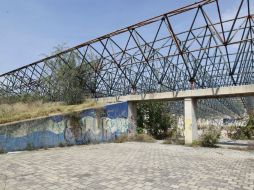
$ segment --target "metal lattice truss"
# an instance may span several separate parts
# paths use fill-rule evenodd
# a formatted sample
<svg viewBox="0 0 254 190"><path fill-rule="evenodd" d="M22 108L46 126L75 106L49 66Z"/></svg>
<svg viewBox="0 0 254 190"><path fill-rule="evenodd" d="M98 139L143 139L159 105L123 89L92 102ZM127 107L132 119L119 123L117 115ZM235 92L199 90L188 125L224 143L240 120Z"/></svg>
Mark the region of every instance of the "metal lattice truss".
<svg viewBox="0 0 254 190"><path fill-rule="evenodd" d="M226 14L221 1L217 0L205 0L198 2L116 31L41 60L7 73L0 75L0 94L5 95L11 95L29 93L38 93L43 96L50 96L61 89L54 77L58 69L56 63L61 62L68 65L74 54L76 67L86 66L89 79L84 82L84 91L89 92L94 97L103 97L145 93L185 90L195 88L205 88L254 84L254 65L253 56L254 16L252 7L254 0L234 0L235 7L230 15ZM234 99L218 99L204 104L214 105L220 104L237 114L239 109ZM247 103L246 98L240 98L240 102L246 107Z"/></svg>
<svg viewBox="0 0 254 190"><path fill-rule="evenodd" d="M212 119L215 118L227 118L225 117L239 118L243 117L246 111L241 98L237 97L238 98L223 98L215 99L217 98L211 99L199 99L197 102L197 117L200 118ZM172 101L168 102L167 109L168 107L167 111L177 115L183 115L184 105L183 107L183 102L182 100L180 101ZM254 104L252 103L251 102L250 106Z"/></svg>

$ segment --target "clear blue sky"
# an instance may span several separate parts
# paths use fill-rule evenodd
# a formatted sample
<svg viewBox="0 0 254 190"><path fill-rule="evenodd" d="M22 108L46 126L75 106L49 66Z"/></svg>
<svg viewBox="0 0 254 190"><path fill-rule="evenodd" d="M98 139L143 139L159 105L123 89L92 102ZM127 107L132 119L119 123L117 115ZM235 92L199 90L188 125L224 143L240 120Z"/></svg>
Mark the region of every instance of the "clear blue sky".
<svg viewBox="0 0 254 190"><path fill-rule="evenodd" d="M176 1L170 0L0 0L0 74L35 61L46 56L44 54L50 54L55 46L65 43L69 47L73 46L121 28L149 18L194 2L194 0L181 0Z"/></svg>

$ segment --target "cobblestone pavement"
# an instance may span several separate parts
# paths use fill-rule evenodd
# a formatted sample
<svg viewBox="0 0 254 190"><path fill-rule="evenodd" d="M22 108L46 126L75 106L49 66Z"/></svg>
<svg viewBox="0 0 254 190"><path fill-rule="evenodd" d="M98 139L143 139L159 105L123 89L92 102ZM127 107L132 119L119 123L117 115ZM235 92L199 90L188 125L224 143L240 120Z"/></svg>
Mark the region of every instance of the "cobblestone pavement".
<svg viewBox="0 0 254 190"><path fill-rule="evenodd" d="M11 154L0 155L0 189L20 189L24 190L31 189L43 190L44 189L51 190L58 189L65 190L87 189L91 190L110 189L124 189L147 190L151 189L155 190L164 189L244 189L254 190L254 152L249 152L225 149L192 148L183 146L167 145L156 143L132 143L88 145L59 148Z"/></svg>

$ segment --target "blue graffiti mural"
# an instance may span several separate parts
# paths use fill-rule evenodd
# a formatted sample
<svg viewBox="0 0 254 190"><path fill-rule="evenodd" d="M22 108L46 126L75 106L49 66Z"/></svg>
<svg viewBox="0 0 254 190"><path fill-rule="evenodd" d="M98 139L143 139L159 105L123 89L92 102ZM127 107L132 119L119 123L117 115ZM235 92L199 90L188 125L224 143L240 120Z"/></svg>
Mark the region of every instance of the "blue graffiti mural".
<svg viewBox="0 0 254 190"><path fill-rule="evenodd" d="M104 142L112 141L120 135L132 133L134 131L133 126L128 119L128 105L126 101L122 103L114 104L100 108L84 110L75 114L75 118L73 115L59 115L27 121L20 122L13 124L0 125L0 149L7 151L12 151L23 150L27 148L28 144L31 144L34 148L38 148L58 146L60 143L65 144L82 144Z"/></svg>
<svg viewBox="0 0 254 190"><path fill-rule="evenodd" d="M122 103L110 105L105 106L106 114L107 114L107 118L113 119L122 118L127 118L128 116L128 103L126 102L124 102Z"/></svg>

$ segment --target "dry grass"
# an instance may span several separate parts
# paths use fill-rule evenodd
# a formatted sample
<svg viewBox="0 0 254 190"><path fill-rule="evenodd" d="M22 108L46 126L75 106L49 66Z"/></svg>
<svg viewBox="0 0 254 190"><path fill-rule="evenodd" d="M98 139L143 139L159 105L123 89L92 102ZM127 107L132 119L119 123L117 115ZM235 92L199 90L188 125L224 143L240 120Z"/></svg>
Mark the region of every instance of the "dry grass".
<svg viewBox="0 0 254 190"><path fill-rule="evenodd" d="M167 144L180 145L184 145L185 142L184 139L173 139L167 138L169 139L165 139L163 142L163 144Z"/></svg>
<svg viewBox="0 0 254 190"><path fill-rule="evenodd" d="M129 135L121 135L115 139L114 142L117 143L121 143L128 142L129 141L128 136Z"/></svg>
<svg viewBox="0 0 254 190"><path fill-rule="evenodd" d="M157 141L151 136L147 134L136 134L132 136L129 136L129 141L146 142L153 143Z"/></svg>
<svg viewBox="0 0 254 190"><path fill-rule="evenodd" d="M129 135L131 136L126 135L122 134L124 135L121 135L113 142L117 143L121 143L130 141L143 142L154 143L155 141L155 140L152 136L145 134L139 134Z"/></svg>
<svg viewBox="0 0 254 190"><path fill-rule="evenodd" d="M66 105L62 103L44 103L41 101L34 101L36 102L23 103L5 104L1 104L0 107L0 124L8 123L11 122L24 120L34 118L43 117L58 114L70 113L72 112L79 111L86 108L93 108L103 106L95 103L96 102L91 102L87 101L81 104L75 105Z"/></svg>

